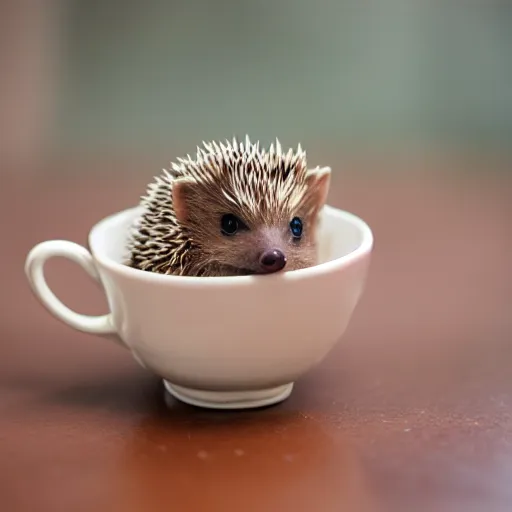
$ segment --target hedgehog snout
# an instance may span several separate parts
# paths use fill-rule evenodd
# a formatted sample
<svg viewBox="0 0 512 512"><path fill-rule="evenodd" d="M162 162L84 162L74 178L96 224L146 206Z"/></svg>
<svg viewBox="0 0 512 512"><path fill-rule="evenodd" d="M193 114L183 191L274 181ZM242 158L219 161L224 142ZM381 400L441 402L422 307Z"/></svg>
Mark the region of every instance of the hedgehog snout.
<svg viewBox="0 0 512 512"><path fill-rule="evenodd" d="M285 254L281 251L277 249L271 249L273 250L268 250L262 253L259 260L261 271L265 273L270 273L277 272L283 269L287 263L287 259Z"/></svg>

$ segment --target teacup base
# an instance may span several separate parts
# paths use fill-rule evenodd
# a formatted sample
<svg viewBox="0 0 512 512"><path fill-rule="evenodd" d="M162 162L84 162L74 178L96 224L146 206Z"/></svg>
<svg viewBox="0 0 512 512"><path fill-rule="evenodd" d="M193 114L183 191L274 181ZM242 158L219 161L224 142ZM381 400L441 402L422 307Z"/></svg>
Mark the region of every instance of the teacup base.
<svg viewBox="0 0 512 512"><path fill-rule="evenodd" d="M175 398L190 405L203 408L218 409L246 409L257 408L276 404L285 400L290 396L293 388L293 382L285 385L273 388L261 390L243 391L209 391L192 389L176 385L164 380L164 385L167 391Z"/></svg>

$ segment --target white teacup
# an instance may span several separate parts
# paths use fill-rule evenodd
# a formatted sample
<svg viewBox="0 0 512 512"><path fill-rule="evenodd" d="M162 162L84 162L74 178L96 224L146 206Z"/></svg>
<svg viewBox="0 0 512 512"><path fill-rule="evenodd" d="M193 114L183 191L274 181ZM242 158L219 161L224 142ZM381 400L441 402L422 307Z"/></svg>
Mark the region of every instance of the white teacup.
<svg viewBox="0 0 512 512"><path fill-rule="evenodd" d="M56 317L77 330L113 338L130 351L139 364L163 378L166 390L181 401L198 406L216 408L244 408L264 406L282 401L289 396L296 380L325 358L343 334L363 291L373 245L372 233L366 222L349 213L325 205L322 214L319 235L320 264L310 268L259 276L209 277L167 276L134 269L123 264L125 241L131 223L140 212L138 208L125 210L106 218L94 226L89 235L90 252L75 243L57 240L43 242L34 247L27 257L25 270L33 291L47 309ZM102 283L111 312L103 316L87 316L71 311L52 293L44 278L44 265L47 259L57 256L65 257L80 264L90 276Z"/></svg>

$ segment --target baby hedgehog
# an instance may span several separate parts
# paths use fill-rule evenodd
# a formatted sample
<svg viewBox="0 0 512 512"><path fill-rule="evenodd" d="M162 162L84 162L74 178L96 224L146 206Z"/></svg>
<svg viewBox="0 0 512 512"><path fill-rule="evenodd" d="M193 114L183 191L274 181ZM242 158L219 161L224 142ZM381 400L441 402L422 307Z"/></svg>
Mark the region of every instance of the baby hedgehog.
<svg viewBox="0 0 512 512"><path fill-rule="evenodd" d="M316 235L319 213L325 203L330 181L330 168L307 169L305 152L300 148L284 153L278 140L268 151L261 150L258 143L252 144L247 136L245 144L237 141L203 143L204 148L197 148L196 158L179 159L152 182L141 201L142 213L135 223L128 244L130 255L128 265L141 270L159 273L193 276L219 276L260 274L308 267L317 264L317 248Z"/></svg>

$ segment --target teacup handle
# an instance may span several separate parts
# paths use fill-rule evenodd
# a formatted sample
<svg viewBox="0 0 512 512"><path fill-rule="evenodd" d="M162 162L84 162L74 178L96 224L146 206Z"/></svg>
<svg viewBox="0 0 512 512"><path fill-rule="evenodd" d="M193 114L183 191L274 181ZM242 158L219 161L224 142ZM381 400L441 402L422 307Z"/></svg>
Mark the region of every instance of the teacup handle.
<svg viewBox="0 0 512 512"><path fill-rule="evenodd" d="M78 264L95 280L101 284L101 280L90 252L82 246L69 241L53 240L43 242L35 246L28 254L25 266L25 272L33 292L45 307L58 319L77 330L88 333L107 336L117 334L110 314L98 316L92 316L76 313L63 304L54 294L47 284L44 275L44 266L47 260L53 257L64 257ZM119 338L115 336L116 341L121 342Z"/></svg>

